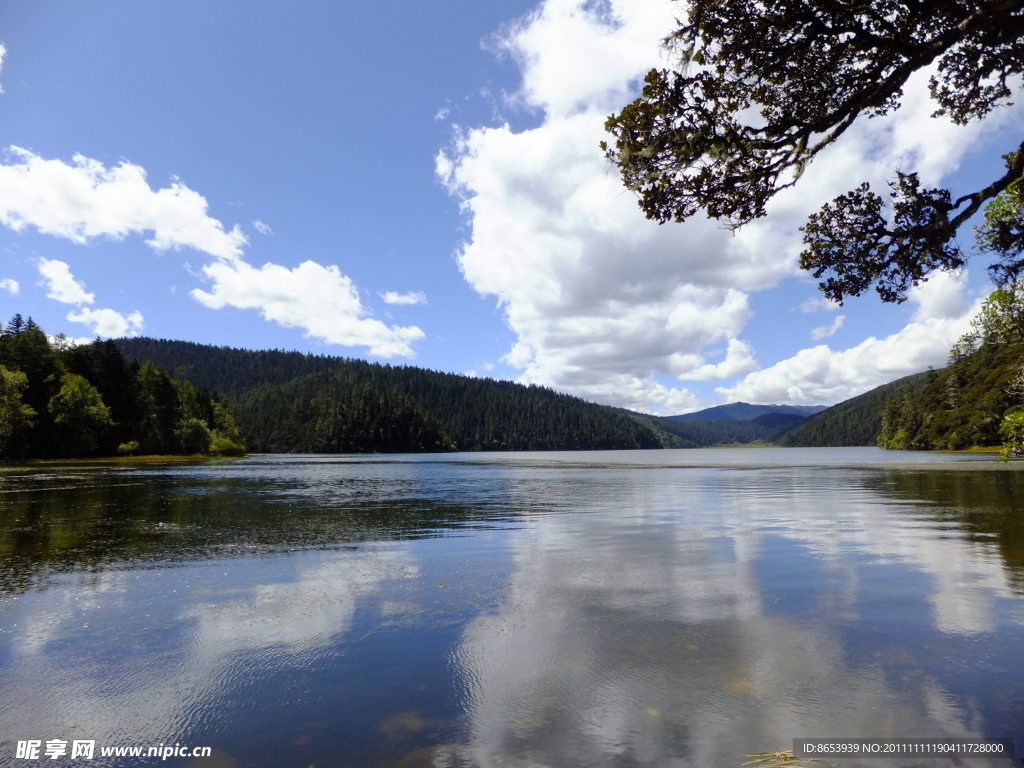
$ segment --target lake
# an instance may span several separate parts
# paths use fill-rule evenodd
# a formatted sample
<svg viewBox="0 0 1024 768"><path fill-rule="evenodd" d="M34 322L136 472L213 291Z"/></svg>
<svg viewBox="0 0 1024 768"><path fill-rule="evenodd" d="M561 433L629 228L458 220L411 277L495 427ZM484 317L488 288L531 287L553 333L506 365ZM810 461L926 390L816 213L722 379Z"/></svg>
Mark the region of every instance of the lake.
<svg viewBox="0 0 1024 768"><path fill-rule="evenodd" d="M795 737L1012 737L1024 749L1024 473L987 455L886 452L876 449L749 449L675 451L391 456L259 456L227 462L40 465L0 469L0 765L188 765L208 768L260 766L740 766L752 752L791 748ZM135 759L101 755L104 747L210 746L212 756ZM840 766L955 765L953 759L835 760ZM92 761L69 756L74 740L96 742ZM18 742L41 741L39 761L17 758ZM68 754L46 759L47 740L66 741ZM971 760L959 764L1009 766L1009 760Z"/></svg>

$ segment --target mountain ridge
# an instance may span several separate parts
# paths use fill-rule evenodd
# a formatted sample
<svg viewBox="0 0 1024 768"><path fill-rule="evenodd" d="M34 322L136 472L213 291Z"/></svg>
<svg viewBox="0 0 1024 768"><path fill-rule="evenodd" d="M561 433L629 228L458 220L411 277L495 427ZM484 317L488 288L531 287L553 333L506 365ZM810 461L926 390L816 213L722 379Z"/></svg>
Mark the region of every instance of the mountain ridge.
<svg viewBox="0 0 1024 768"><path fill-rule="evenodd" d="M793 414L807 417L824 410L830 406L822 405L799 405L753 404L742 402L737 402L715 406L691 413L675 415L664 417L674 421L750 421L764 415L773 414Z"/></svg>

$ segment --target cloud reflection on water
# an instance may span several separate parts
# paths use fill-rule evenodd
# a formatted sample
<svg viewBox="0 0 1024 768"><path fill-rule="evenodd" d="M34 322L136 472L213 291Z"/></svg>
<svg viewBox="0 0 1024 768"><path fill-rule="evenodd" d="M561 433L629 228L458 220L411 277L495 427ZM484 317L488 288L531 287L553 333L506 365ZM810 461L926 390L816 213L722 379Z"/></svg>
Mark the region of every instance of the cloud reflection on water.
<svg viewBox="0 0 1024 768"><path fill-rule="evenodd" d="M480 616L466 628L457 658L468 684L473 764L586 765L736 765L747 752L788 747L795 736L981 736L981 719L971 704L952 695L927 673L894 680L893 664L913 667L927 650L889 646L875 659L861 659L846 632L887 596L861 580L890 565L904 575L923 574L928 587L892 585L913 606L928 607L927 631L972 636L995 629L994 602L1013 595L998 550L937 526L920 504L896 502L845 473L774 470L692 470L670 484L655 474L581 473L558 488L561 501L581 514L538 517L510 536L516 564L507 596L497 613ZM776 605L803 579L810 604L784 613ZM899 626L900 615L885 617Z"/></svg>
<svg viewBox="0 0 1024 768"><path fill-rule="evenodd" d="M45 592L25 595L11 615L18 628L11 649L16 661L0 678L0 719L6 732L23 738L84 736L106 744L190 743L189 736L220 715L211 704L224 696L246 695L247 681L283 669L301 670L318 665L318 655L334 646L350 628L359 602L380 592L388 579L416 580L420 572L406 545L380 544L345 552L317 552L185 565L163 570L115 570L66 576L53 582ZM81 651L73 646L81 638Z"/></svg>

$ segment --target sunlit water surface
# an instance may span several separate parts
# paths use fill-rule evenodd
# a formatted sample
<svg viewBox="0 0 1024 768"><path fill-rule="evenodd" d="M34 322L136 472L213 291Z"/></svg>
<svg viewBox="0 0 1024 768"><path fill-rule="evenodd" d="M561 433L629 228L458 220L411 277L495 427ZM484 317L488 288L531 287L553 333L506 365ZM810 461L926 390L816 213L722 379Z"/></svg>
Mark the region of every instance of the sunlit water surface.
<svg viewBox="0 0 1024 768"><path fill-rule="evenodd" d="M179 744L212 746L212 758L166 760L168 766L740 766L748 753L790 748L795 737L1009 737L1024 745L1024 476L987 456L896 453L864 449L750 449L730 450L348 457L259 457L220 464L58 465L0 470L0 765L14 764L17 740L96 739L94 766L157 763L100 757L99 746ZM954 765L955 761L850 761L841 765ZM65 757L45 765L86 765Z"/></svg>

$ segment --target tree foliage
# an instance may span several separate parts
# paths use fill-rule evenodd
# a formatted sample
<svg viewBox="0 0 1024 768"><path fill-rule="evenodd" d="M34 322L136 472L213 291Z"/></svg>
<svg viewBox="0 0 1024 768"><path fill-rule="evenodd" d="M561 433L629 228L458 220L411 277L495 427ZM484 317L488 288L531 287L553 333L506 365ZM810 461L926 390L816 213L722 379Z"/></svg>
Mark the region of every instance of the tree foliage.
<svg viewBox="0 0 1024 768"><path fill-rule="evenodd" d="M118 340L126 356L155 361L199 386L231 393L240 426L252 450L271 452L308 452L441 451L454 447L461 451L569 450L660 448L662 444L650 428L610 409L541 387L437 372L410 366L391 366L354 359L280 351L256 351L207 346L186 342L136 338Z"/></svg>
<svg viewBox="0 0 1024 768"><path fill-rule="evenodd" d="M784 435L779 441L780 445L790 447L810 447L875 446L882 428L883 406L890 394L900 386L922 379L926 374L922 373L903 378L880 386L858 396L851 398L813 415Z"/></svg>
<svg viewBox="0 0 1024 768"><path fill-rule="evenodd" d="M976 241L981 251L994 255L1000 260L990 268L996 283L1004 286L1014 283L1024 267L1024 188L1019 178L1007 187L1002 193L987 205L983 225L976 231Z"/></svg>
<svg viewBox="0 0 1024 768"><path fill-rule="evenodd" d="M993 291L972 323L971 330L957 342L950 354L950 365L941 371L931 371L921 379L901 387L888 397L883 408L882 427L878 442L883 447L897 449L961 449L976 446L997 446L1017 438L1006 433L1002 425L1024 402L1024 286L1016 285L1009 289Z"/></svg>
<svg viewBox="0 0 1024 768"><path fill-rule="evenodd" d="M778 192L794 185L809 162L846 132L858 117L882 116L898 108L905 84L915 72L934 65L930 85L937 112L962 125L984 117L1013 97L1011 83L1024 72L1024 0L937 0L933 2L790 0L762 3L751 0L686 0L688 18L665 42L678 58L678 68L650 71L640 97L605 123L615 142L602 145L649 218L663 222L687 220L701 211L735 228L765 215L767 204ZM866 183L826 204L805 226L801 265L813 273L827 297L840 302L873 286L885 301L899 301L933 269L956 269L965 259L954 238L959 227L1024 173L1024 143L1007 155L1007 172L984 188L955 197L946 189L924 189L916 173L896 173L886 201ZM1022 268L1021 260L1008 257L992 272L998 280L1013 279Z"/></svg>
<svg viewBox="0 0 1024 768"><path fill-rule="evenodd" d="M82 376L72 373L62 375L60 389L50 402L49 409L54 419L54 436L59 445L56 450L62 455L75 456L87 456L96 453L107 432L113 425L110 409L105 405L97 389Z"/></svg>
<svg viewBox="0 0 1024 768"><path fill-rule="evenodd" d="M215 394L171 379L162 368L125 359L114 341L98 341L76 348L56 338L53 344L34 322L16 315L0 333L0 459L49 458L142 453L159 454L239 454L246 450L228 405Z"/></svg>
<svg viewBox="0 0 1024 768"><path fill-rule="evenodd" d="M0 365L0 457L22 458L27 452L29 435L34 424L36 413L32 408L24 403L23 395L28 385L27 375L19 371L11 371Z"/></svg>
<svg viewBox="0 0 1024 768"><path fill-rule="evenodd" d="M1024 284L1015 284L1007 288L994 290L986 299L978 315L971 320L971 329L956 342L950 353L950 362L954 363L968 356L984 345L991 347L1006 345L1014 345L1024 342Z"/></svg>
<svg viewBox="0 0 1024 768"><path fill-rule="evenodd" d="M1013 410L1006 414L999 428L999 435L1005 440L1000 453L1000 459L1006 461L1012 456L1019 456L1024 455L1024 407Z"/></svg>

